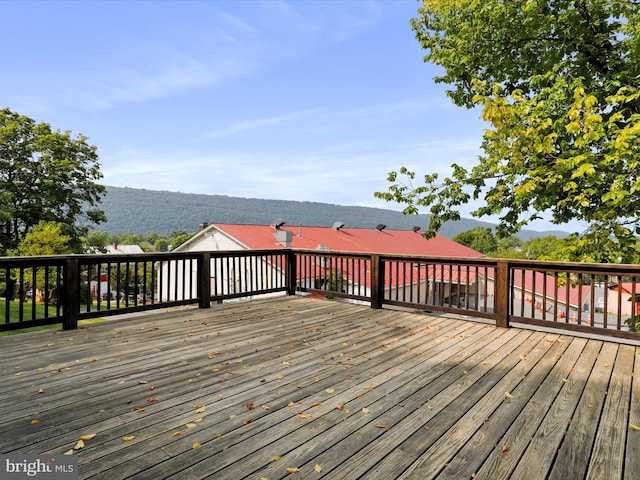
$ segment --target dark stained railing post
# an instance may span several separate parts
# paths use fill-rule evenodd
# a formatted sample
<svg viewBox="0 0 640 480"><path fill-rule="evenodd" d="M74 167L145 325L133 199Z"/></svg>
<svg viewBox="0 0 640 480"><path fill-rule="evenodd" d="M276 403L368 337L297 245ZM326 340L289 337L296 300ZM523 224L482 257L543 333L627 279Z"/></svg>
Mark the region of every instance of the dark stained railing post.
<svg viewBox="0 0 640 480"><path fill-rule="evenodd" d="M287 291L286 289L288 295L295 295L296 291L297 277L297 258L295 253L290 250L286 250L286 283Z"/></svg>
<svg viewBox="0 0 640 480"><path fill-rule="evenodd" d="M384 263L379 255L373 254L371 257L371 276L370 280L371 288L371 307L377 309L381 309L382 307L384 292L384 280L385 276L384 267Z"/></svg>
<svg viewBox="0 0 640 480"><path fill-rule="evenodd" d="M498 260L497 264L494 290L494 306L496 317L496 326L505 328L509 327L508 307L510 283L509 280L509 263L504 260Z"/></svg>
<svg viewBox="0 0 640 480"><path fill-rule="evenodd" d="M79 263L79 259L68 255L65 260L63 282L63 320L62 327L64 330L77 329L80 305L80 286L81 282L79 277L80 273Z"/></svg>
<svg viewBox="0 0 640 480"><path fill-rule="evenodd" d="M211 267L211 254L204 251L198 259L199 285L199 298L200 296L199 308L211 308L211 277L210 273Z"/></svg>

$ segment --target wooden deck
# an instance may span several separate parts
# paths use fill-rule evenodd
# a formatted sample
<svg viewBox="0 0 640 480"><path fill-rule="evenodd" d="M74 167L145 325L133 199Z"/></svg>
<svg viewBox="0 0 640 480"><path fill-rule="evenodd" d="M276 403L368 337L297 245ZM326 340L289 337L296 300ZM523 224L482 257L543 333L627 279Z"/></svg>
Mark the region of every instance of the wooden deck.
<svg viewBox="0 0 640 480"><path fill-rule="evenodd" d="M90 325L75 331L51 331L0 338L1 378L0 453L61 454L73 449L82 435L96 434L77 450L81 479L283 479L508 479L640 479L640 381L632 375L640 369L640 348L558 334L497 327L440 316L367 307L295 296L214 305L211 309L182 309Z"/></svg>

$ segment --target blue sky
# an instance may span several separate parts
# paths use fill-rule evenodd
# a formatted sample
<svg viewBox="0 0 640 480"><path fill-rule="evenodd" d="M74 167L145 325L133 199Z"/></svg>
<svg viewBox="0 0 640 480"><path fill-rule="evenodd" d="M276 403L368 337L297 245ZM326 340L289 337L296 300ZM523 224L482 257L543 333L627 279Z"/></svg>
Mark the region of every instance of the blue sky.
<svg viewBox="0 0 640 480"><path fill-rule="evenodd" d="M374 199L373 192L387 189L386 174L404 165L422 174L436 172L446 175L452 162L468 166L476 162L484 126L477 112L454 107L444 93L446 87L432 82L439 69L423 62L424 54L409 25L420 4L414 0L356 1L101 1L69 2L0 1L3 24L0 34L4 46L0 77L1 105L57 128L85 135L98 149L105 185L256 198L308 201L398 209L403 207Z"/></svg>

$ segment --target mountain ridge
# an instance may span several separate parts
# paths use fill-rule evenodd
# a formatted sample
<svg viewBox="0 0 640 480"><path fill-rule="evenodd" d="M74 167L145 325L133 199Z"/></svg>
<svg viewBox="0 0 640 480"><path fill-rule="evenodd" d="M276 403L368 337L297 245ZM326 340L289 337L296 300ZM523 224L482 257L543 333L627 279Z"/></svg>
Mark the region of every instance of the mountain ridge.
<svg viewBox="0 0 640 480"><path fill-rule="evenodd" d="M95 229L114 234L121 233L148 234L153 231L160 235L168 235L176 231L194 232L202 222L210 223L269 224L276 218L281 218L290 226L332 226L334 222L340 221L350 228L373 228L380 223L394 229L410 229L416 226L427 228L429 215L405 215L398 211L372 207L346 206L319 202L249 198L210 194L200 194L106 186L107 193L101 204L108 220ZM496 227L492 223L466 218L456 222L446 222L439 233L448 238L476 227ZM567 236L567 232L556 230L541 232L523 229L518 236L523 240L546 235Z"/></svg>

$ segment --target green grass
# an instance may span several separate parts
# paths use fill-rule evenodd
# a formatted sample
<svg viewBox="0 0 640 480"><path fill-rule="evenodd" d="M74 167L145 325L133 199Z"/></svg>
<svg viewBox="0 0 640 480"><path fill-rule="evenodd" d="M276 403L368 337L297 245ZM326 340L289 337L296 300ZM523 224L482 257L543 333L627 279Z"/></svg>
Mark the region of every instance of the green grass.
<svg viewBox="0 0 640 480"><path fill-rule="evenodd" d="M59 329L62 328L62 323L47 325L14 330L8 331L0 332L0 337L43 330ZM11 301L9 304L9 317L12 321L16 321L19 317L19 301ZM0 320L4 323L5 319L6 305L6 300L0 297ZM42 304L36 304L36 319L41 319L45 317L45 306ZM23 318L27 319L31 319L31 303L23 305ZM79 325L101 322L105 320L101 318L95 318L93 319L83 320L79 321ZM49 307L49 317L56 316L56 311L55 307Z"/></svg>

